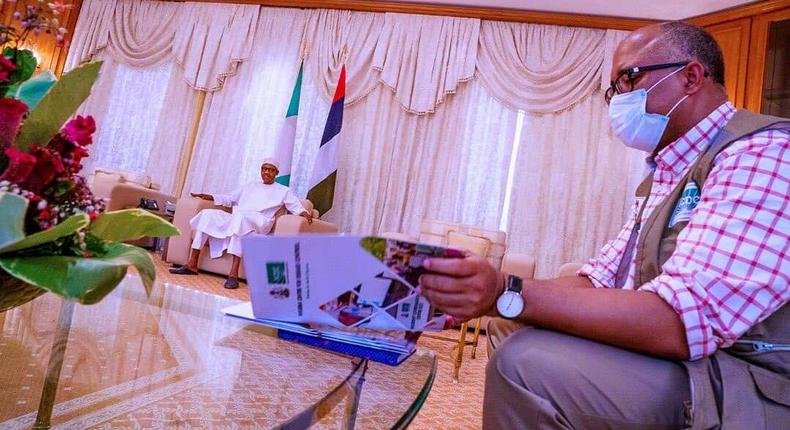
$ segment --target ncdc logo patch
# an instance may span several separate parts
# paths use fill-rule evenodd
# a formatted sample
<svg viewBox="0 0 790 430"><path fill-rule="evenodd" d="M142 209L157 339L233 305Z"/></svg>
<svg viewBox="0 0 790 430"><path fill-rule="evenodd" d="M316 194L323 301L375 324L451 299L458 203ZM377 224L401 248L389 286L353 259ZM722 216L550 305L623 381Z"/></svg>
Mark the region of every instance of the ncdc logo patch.
<svg viewBox="0 0 790 430"><path fill-rule="evenodd" d="M694 181L689 181L684 188L681 196L677 202L667 228L671 228L678 223L689 221L692 211L698 204L700 200L700 189Z"/></svg>

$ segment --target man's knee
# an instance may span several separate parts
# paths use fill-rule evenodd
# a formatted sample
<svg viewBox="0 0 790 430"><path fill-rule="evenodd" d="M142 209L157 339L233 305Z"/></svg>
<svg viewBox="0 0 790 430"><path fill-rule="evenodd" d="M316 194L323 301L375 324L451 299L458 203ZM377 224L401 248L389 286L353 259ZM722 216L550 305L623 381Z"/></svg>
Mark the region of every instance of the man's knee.
<svg viewBox="0 0 790 430"><path fill-rule="evenodd" d="M490 358L499 347L511 334L525 326L517 322L500 318L491 318L486 327L486 332L488 352Z"/></svg>
<svg viewBox="0 0 790 430"><path fill-rule="evenodd" d="M525 326L512 333L497 348L495 353L489 359L487 376L492 384L498 381L505 381L530 391L541 397L550 398L557 392L558 385L563 385L578 378L584 378L584 367L586 347L589 341L553 331Z"/></svg>

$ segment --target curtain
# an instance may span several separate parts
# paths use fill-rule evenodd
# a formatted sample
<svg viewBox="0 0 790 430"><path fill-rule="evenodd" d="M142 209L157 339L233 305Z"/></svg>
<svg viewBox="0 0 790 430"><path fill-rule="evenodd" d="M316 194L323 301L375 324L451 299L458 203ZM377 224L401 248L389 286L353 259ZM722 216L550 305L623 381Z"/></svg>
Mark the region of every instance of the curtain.
<svg viewBox="0 0 790 430"><path fill-rule="evenodd" d="M377 87L365 100L345 109L341 140L334 208L323 218L339 224L341 230L360 234L373 234L389 231L406 232L416 235L422 220L428 218L475 224L497 229L501 214L517 113L486 94L476 81L464 84L458 94L449 100L432 116L417 116L404 111L394 99L395 95L386 87ZM324 103L303 103L300 115L316 120L300 121L295 152L291 186L301 195L306 195L310 171L319 143L328 108ZM304 100L312 100L310 96L320 89L308 84L303 90Z"/></svg>
<svg viewBox="0 0 790 430"><path fill-rule="evenodd" d="M552 277L562 264L568 262L583 262L594 255L607 240L613 238L621 228L633 203L633 192L644 173L644 153L629 149L616 139L611 133L601 91L597 91L584 98L573 107L560 113L549 115L526 115L515 163L517 167L514 181L508 230L510 250L530 254L536 257L536 277Z"/></svg>
<svg viewBox="0 0 790 430"><path fill-rule="evenodd" d="M305 23L305 13L301 10L268 8L260 16L250 60L240 65L238 76L227 82L223 90L208 94L206 100L184 191L217 193L228 192L242 184L260 178L260 164L264 158L274 155L279 131L283 124L299 66L301 37Z"/></svg>
<svg viewBox="0 0 790 430"><path fill-rule="evenodd" d="M192 2L179 3L143 0L86 0L82 6L74 38L75 43L70 50L66 66L67 70L95 58L98 53L108 50L114 60L136 67L149 67L168 60L173 60L182 66L183 79L194 89L206 91L215 91L221 88L226 77L235 74L239 63L248 59L260 7L253 5L216 4Z"/></svg>
<svg viewBox="0 0 790 430"><path fill-rule="evenodd" d="M151 177L153 182L159 183L164 192L173 192L176 186L177 172L195 111L197 93L184 82L176 64L172 61L145 68L138 68L114 61L110 55L100 55L99 59L104 61L100 77L87 101L80 107L80 113L93 115L97 122L97 130L89 156L84 162L85 172L91 172L96 168L107 168L142 173Z"/></svg>
<svg viewBox="0 0 790 430"><path fill-rule="evenodd" d="M559 112L572 106L598 88L601 82L607 83L604 88L608 86L613 41L623 37L624 32L545 25L483 21L481 25L477 69L480 79L491 94L506 103L518 109L534 113L550 113Z"/></svg>

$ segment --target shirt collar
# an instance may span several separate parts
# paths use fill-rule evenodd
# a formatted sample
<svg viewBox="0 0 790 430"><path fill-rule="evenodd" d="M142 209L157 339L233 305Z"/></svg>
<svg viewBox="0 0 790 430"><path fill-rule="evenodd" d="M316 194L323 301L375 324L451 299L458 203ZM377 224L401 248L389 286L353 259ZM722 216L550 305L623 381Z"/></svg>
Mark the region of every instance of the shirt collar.
<svg viewBox="0 0 790 430"><path fill-rule="evenodd" d="M724 103L699 122L682 136L660 151L651 161L658 168L670 171L676 175L685 171L687 167L697 160L698 156L703 152L736 111L735 107L729 101Z"/></svg>

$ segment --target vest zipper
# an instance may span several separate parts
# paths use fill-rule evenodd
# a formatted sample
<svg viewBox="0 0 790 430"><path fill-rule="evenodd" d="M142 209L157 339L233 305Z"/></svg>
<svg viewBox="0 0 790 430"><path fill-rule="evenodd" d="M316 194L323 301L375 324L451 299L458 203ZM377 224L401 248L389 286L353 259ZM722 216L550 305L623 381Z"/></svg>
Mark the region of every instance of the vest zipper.
<svg viewBox="0 0 790 430"><path fill-rule="evenodd" d="M750 345L752 349L756 352L771 352L790 351L790 344L779 344L760 341L744 340L739 340L734 343L737 344L743 344Z"/></svg>

